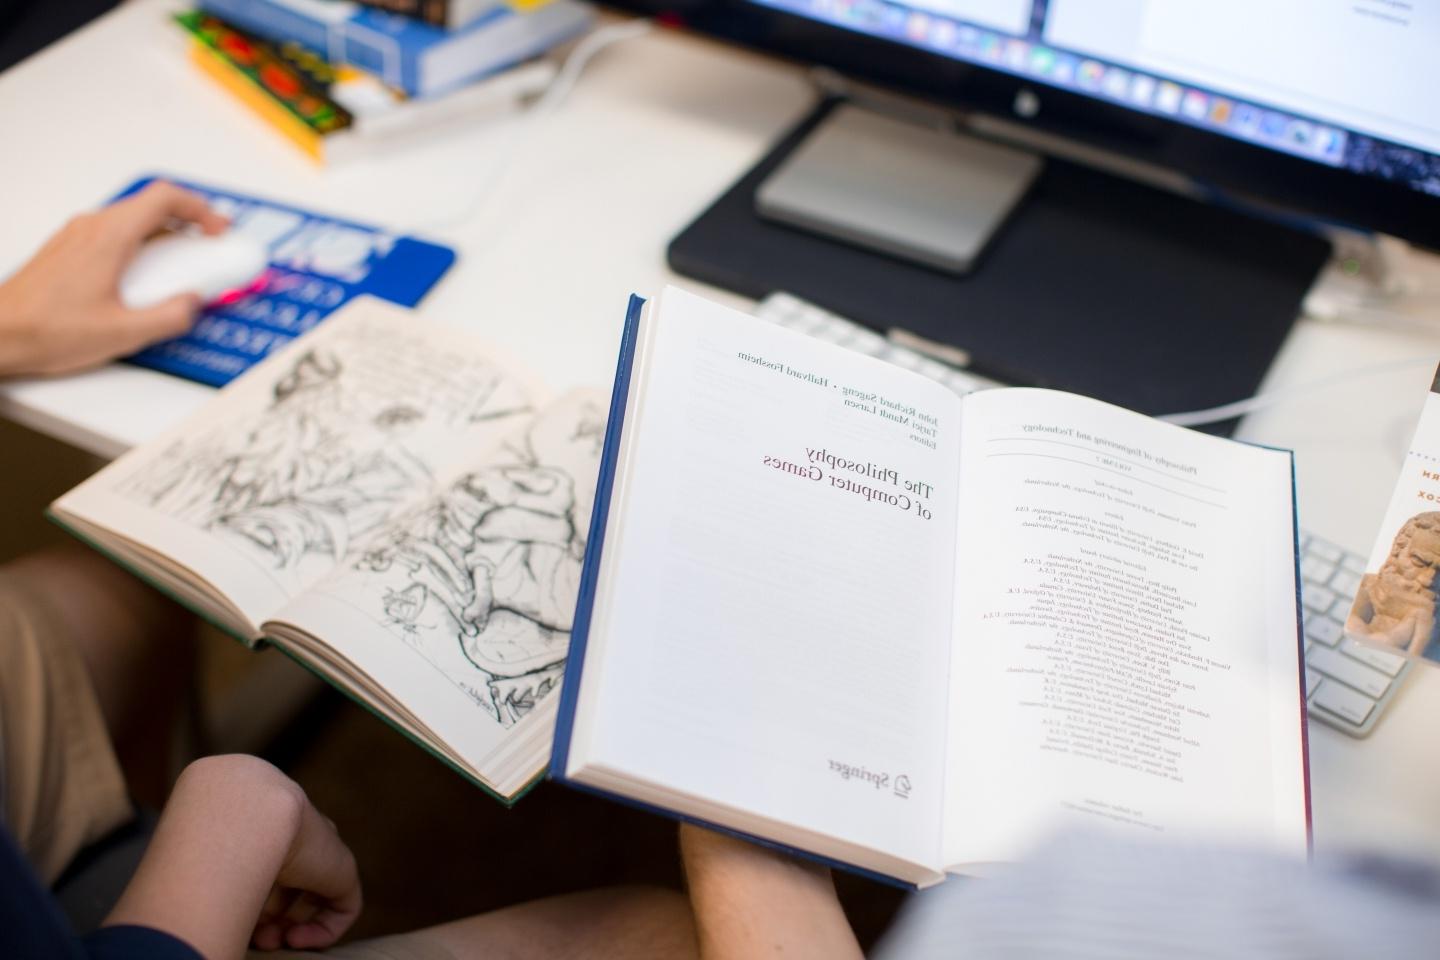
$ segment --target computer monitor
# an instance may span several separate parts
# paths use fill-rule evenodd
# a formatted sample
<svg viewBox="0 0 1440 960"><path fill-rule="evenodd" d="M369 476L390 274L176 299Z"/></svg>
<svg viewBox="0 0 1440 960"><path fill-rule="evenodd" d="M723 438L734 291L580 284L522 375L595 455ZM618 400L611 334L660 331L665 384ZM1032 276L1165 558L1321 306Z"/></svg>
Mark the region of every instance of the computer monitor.
<svg viewBox="0 0 1440 960"><path fill-rule="evenodd" d="M1326 221L1376 230L1440 249L1440 8L1407 0L1352 0L1334 4L1285 0L711 0L622 0L622 5L668 13L685 25L835 69L842 73L1098 145Z"/></svg>
<svg viewBox="0 0 1440 960"><path fill-rule="evenodd" d="M1154 414L1196 409L1241 399L1256 390L1329 250L1315 228L1326 223L1378 231L1440 249L1440 56L1440 11L1404 0L1351 0L1335 5L1282 0L618 0L620 5L954 109L971 130L1010 141L1028 139L1046 158L1045 170L969 275L954 276L803 232L761 216L756 200L769 177L823 125L831 103L804 122L670 245L670 262L679 272L756 297L781 288L879 329L897 325L968 351L977 370L1009 381L1076 390ZM1074 157L1095 150L1176 175L1190 184L1189 199L1116 177Z"/></svg>

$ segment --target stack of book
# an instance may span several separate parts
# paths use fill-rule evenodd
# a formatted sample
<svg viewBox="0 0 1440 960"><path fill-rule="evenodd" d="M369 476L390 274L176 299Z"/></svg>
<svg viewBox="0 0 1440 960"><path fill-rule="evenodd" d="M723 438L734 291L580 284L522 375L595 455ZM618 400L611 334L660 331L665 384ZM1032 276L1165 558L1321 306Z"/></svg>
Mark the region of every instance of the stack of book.
<svg viewBox="0 0 1440 960"><path fill-rule="evenodd" d="M416 133L512 106L526 94L538 92L553 78L554 67L545 63L520 64L581 33L593 21L590 8L577 0L370 0L364 3L314 0L199 0L199 8L176 17L193 39L192 60L313 157L329 164L412 139Z"/></svg>

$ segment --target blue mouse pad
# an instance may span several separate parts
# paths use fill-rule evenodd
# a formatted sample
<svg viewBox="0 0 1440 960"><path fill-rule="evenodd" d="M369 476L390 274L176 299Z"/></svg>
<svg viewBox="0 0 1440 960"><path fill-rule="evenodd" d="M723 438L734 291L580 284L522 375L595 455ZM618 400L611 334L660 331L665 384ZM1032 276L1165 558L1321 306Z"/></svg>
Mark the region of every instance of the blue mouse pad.
<svg viewBox="0 0 1440 960"><path fill-rule="evenodd" d="M231 220L231 228L267 245L270 267L257 291L232 302L207 306L187 335L151 346L126 359L131 363L214 386L223 386L271 352L299 336L356 296L369 294L404 307L414 307L454 263L457 254L450 248L377 228L174 178L146 176L115 197L116 201L139 191L155 179L164 179L204 196L214 210Z"/></svg>

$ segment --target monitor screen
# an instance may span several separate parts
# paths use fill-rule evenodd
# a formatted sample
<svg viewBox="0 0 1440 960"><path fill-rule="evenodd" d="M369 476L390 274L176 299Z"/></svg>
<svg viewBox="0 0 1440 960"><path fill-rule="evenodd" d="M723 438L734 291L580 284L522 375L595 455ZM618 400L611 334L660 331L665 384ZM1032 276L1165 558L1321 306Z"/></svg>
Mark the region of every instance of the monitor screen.
<svg viewBox="0 0 1440 960"><path fill-rule="evenodd" d="M1440 197L1440 5L1414 0L983 0L749 0L757 4L1151 114L1319 164L1369 176Z"/></svg>

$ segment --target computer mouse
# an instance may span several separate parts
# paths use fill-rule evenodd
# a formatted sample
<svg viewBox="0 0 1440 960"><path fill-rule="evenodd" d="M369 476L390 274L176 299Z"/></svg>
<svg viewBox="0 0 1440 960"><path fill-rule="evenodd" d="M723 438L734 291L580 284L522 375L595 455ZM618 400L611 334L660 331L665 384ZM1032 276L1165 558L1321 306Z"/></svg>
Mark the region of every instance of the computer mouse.
<svg viewBox="0 0 1440 960"><path fill-rule="evenodd" d="M247 288L261 278L268 266L268 251L264 245L233 230L216 236L184 233L169 234L144 243L120 280L120 300L132 310L148 307L181 293L195 292L205 304L213 302L231 292Z"/></svg>

